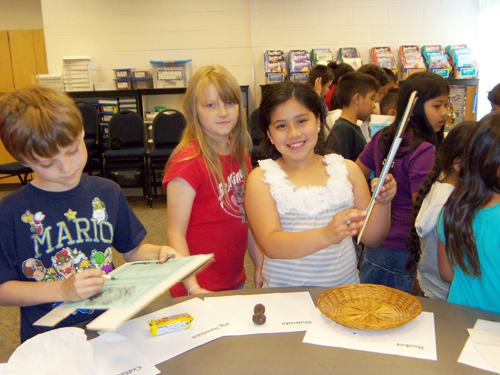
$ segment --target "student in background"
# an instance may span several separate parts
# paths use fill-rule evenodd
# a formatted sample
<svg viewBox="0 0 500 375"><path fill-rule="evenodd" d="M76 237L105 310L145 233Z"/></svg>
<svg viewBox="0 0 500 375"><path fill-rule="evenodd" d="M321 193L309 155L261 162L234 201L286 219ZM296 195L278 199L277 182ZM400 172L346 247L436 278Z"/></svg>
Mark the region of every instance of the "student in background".
<svg viewBox="0 0 500 375"><path fill-rule="evenodd" d="M308 81L308 85L313 88L316 93L318 94L322 101L325 112L325 116L328 116L329 111L324 98L328 92L332 83L335 78L335 76L331 68L324 65L315 65L309 73Z"/></svg>
<svg viewBox="0 0 500 375"><path fill-rule="evenodd" d="M451 284L447 301L500 313L500 271L498 266L500 262L500 232L497 227L500 214L500 111L494 111L481 119L469 135L469 139L463 154L459 183L449 197L438 220L438 233L439 237L438 252L439 271L443 280Z"/></svg>
<svg viewBox="0 0 500 375"><path fill-rule="evenodd" d="M158 246L142 243L147 234L145 229L129 206L118 184L108 179L82 174L87 158L82 117L72 99L63 92L45 85L9 91L0 98L0 136L6 149L15 159L34 170L34 177L29 184L7 195L0 203L0 305L21 306L21 342L53 328L32 325L63 301L78 301L94 296L103 286L105 280L101 277L114 269L112 247L122 254L126 261L145 260L166 261L169 253L178 254L169 246ZM59 326L81 326L99 315L102 311L79 309L64 320Z"/></svg>
<svg viewBox="0 0 500 375"><path fill-rule="evenodd" d="M388 90L388 89L393 87L384 69L373 63L369 63L361 66L357 71L361 73L367 74L373 77L378 81L380 89L378 91L375 99L376 107L373 113L376 114L380 114L379 105L381 100Z"/></svg>
<svg viewBox="0 0 500 375"><path fill-rule="evenodd" d="M500 84L499 82L492 90L488 92L488 100L490 101L492 109L490 110L493 111L500 110Z"/></svg>
<svg viewBox="0 0 500 375"><path fill-rule="evenodd" d="M356 72L352 72L345 75L339 84L336 90L336 96L342 108L342 112L340 117L335 123L327 140L327 148L338 151L345 158L354 161L356 160L366 144L366 140L360 128L357 124L357 120L364 121L368 121L375 105L374 102L379 86L378 82L372 77L366 74Z"/></svg>
<svg viewBox="0 0 500 375"><path fill-rule="evenodd" d="M398 99L399 89L400 88L397 87L389 89L382 99L380 103L380 109L381 115L390 116L396 116L397 110L397 105Z"/></svg>
<svg viewBox="0 0 500 375"><path fill-rule="evenodd" d="M449 87L444 78L429 72L411 74L400 87L396 118L392 124L377 133L366 146L356 162L368 179L374 169L379 175L385 162L412 92L417 91L418 99L392 166L391 172L399 185L393 203L391 229L383 244L377 248L365 247L360 263L360 282L386 285L410 293L412 292L412 284L415 273L407 272L406 265L410 254L405 243L408 236L411 213L419 190L433 167L435 160L435 149L440 143L447 113Z"/></svg>
<svg viewBox="0 0 500 375"><path fill-rule="evenodd" d="M255 283L258 288L262 285L261 271L262 256L249 231L244 208L244 191L246 178L251 169L251 163L247 150L251 150L252 144L246 125L240 87L234 77L222 66L206 66L198 70L190 80L184 100L184 112L187 118L187 124L181 140L167 163L163 184L167 191L167 241L183 255L215 253L215 262L205 269L174 286L171 290L173 297L242 288L245 282L244 258L247 248L255 265Z"/></svg>
<svg viewBox="0 0 500 375"><path fill-rule="evenodd" d="M328 65L334 73L335 78L334 79L327 94L325 96L325 101L330 111L332 111L341 108L335 103L335 99L333 94L336 87L339 83L343 75L348 73L354 71L354 68L350 65L346 63L342 63L338 61L331 61Z"/></svg>
<svg viewBox="0 0 500 375"><path fill-rule="evenodd" d="M399 88L398 87L394 88L391 88L382 99L380 104L380 108L381 114L379 115L372 114L370 117L370 123L369 127L370 131L370 136L372 137L379 131L383 128L391 125L394 120L397 113L397 105L399 92Z"/></svg>
<svg viewBox="0 0 500 375"><path fill-rule="evenodd" d="M462 162L463 151L468 141L468 136L472 129L476 126L477 122L473 121L466 121L453 127L442 143L436 155L436 164L418 194L411 218L410 235L407 241L407 247L411 254L406 268L414 270L417 264L417 277L413 285L413 295L426 295L433 299L446 300L448 295L449 283L444 282L439 275L438 262L438 249L437 222L439 213L453 190L459 181L459 173Z"/></svg>
<svg viewBox="0 0 500 375"><path fill-rule="evenodd" d="M263 152L269 159L259 161L260 166L252 171L248 179L245 200L250 226L265 255L263 270L264 283L265 287L312 286L332 287L347 284L359 283L356 257L351 236L356 235L366 214L365 210L370 200L370 194L366 180L356 164L335 154L324 155L322 150L324 118L321 101L311 88L302 84L289 81L272 85L264 94L260 107L260 125L265 137L261 144ZM389 229L392 198L397 190L392 176L388 176L373 212L374 216L367 225L363 240L372 246L382 242Z"/></svg>
<svg viewBox="0 0 500 375"><path fill-rule="evenodd" d="M388 89L395 88L399 87L399 83L396 75L392 69L387 68L383 67L382 69L383 69L387 76L389 80L389 82L387 86Z"/></svg>

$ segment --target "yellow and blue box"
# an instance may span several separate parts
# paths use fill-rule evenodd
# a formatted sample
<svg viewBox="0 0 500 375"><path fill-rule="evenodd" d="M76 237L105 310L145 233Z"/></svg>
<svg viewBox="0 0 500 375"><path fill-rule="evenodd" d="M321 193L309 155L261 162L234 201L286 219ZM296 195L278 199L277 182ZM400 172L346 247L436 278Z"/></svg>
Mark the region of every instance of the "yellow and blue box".
<svg viewBox="0 0 500 375"><path fill-rule="evenodd" d="M151 333L157 336L178 331L183 330L190 328L193 320L192 316L186 313L175 315L159 319L153 320L149 322L150 328Z"/></svg>

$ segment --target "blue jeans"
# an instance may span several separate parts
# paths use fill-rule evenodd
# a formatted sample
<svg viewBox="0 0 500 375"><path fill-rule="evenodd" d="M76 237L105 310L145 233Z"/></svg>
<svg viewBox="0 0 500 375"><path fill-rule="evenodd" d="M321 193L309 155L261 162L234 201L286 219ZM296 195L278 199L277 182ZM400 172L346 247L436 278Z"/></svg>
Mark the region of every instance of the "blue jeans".
<svg viewBox="0 0 500 375"><path fill-rule="evenodd" d="M412 294L412 283L415 276L406 272L406 264L410 253L406 250L396 250L380 246L377 248L371 248L365 247L360 263L359 272L360 282L374 284L383 285L397 289Z"/></svg>

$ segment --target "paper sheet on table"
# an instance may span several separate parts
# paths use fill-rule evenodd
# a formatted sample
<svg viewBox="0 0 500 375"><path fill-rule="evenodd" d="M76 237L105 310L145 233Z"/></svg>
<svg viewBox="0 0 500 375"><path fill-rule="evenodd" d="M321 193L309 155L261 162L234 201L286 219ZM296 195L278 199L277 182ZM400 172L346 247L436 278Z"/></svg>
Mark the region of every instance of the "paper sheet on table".
<svg viewBox="0 0 500 375"><path fill-rule="evenodd" d="M318 329L316 322L317 318L314 314L316 309L309 292L298 292L296 293L280 293L216 297L205 297L205 303L218 310L224 311L232 317L239 319L243 322L243 329L233 334L235 335L241 335L303 331L311 329ZM260 303L265 306L266 323L262 325L257 325L253 323L252 318L255 305Z"/></svg>
<svg viewBox="0 0 500 375"><path fill-rule="evenodd" d="M226 315L224 311L215 310L196 297L187 301L178 304L129 321L118 327L117 332L127 337L152 363L157 364L163 362L187 351L223 336L229 335L240 329L242 325L236 318ZM193 317L193 321L189 329L179 331L158 336L153 335L150 331L148 322L152 320L166 317L182 313L188 313Z"/></svg>
<svg viewBox="0 0 500 375"><path fill-rule="evenodd" d="M500 373L500 326L499 329L484 330L478 329L468 329L470 337L474 345L477 350L486 360L491 366L495 372Z"/></svg>
<svg viewBox="0 0 500 375"><path fill-rule="evenodd" d="M422 312L418 317L401 327L385 331L372 331L356 330L345 327L333 321L326 317L316 308L316 313L321 316L321 320L324 330L308 331L305 336L303 342L311 344L336 347L380 353L396 355L433 360L437 360L437 354L434 319L434 313Z"/></svg>
<svg viewBox="0 0 500 375"><path fill-rule="evenodd" d="M89 341L92 346L94 351L93 355L94 363L93 363L91 375L127 374L132 373L138 375L156 375L162 373L124 336L113 331L104 332L101 336Z"/></svg>
<svg viewBox="0 0 500 375"><path fill-rule="evenodd" d="M485 370L494 372L496 371L494 368L480 352L474 343L471 337L469 337L459 358L457 362ZM474 330L500 330L500 323L494 322L478 319L474 327ZM497 357L500 357L500 349L497 349Z"/></svg>

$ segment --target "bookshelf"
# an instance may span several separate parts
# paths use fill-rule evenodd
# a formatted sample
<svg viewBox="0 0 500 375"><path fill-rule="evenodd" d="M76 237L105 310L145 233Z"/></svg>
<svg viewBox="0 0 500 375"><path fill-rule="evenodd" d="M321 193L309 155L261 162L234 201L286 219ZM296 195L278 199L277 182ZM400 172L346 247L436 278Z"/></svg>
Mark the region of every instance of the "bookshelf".
<svg viewBox="0 0 500 375"><path fill-rule="evenodd" d="M185 94L187 88L183 87L177 88L149 89L118 90L98 91L79 91L67 92L67 94L75 100L90 101L97 101L101 98L132 97L136 98L137 106L137 111L144 119L144 115L147 110L144 105L144 101L150 96L182 94ZM248 111L249 105L249 85L240 86L243 99L243 105L245 109L247 119L249 115Z"/></svg>

